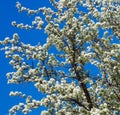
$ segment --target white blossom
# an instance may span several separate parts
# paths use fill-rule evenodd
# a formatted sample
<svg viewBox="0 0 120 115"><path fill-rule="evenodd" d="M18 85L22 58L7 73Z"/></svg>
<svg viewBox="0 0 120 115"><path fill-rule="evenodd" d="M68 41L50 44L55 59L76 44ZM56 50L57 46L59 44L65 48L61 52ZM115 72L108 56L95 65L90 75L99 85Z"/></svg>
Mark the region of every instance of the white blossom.
<svg viewBox="0 0 120 115"><path fill-rule="evenodd" d="M119 40L120 36L120 4L119 0L60 0L56 1L54 0L50 0L54 8L49 8L43 7L36 10L24 7L20 2L16 2L16 6L19 12L27 12L28 16L32 15L36 17L34 19L31 24L18 23L14 20L11 24L16 27L22 29L35 29L44 30L45 34L47 34L46 42L42 45L39 44L35 45L27 44L20 42L20 38L18 33L14 33L11 40L11 38L7 36L4 40L0 41L0 45L2 46L1 50L5 50L6 58L10 58L9 64L13 65L14 71L6 74L8 80L8 84L12 83L17 84L27 83L32 82L37 90L42 93L44 97L40 98L39 100L33 99L31 95L27 96L27 95L21 92L17 91L11 91L9 95L12 96L17 96L21 97L25 99L25 103L20 103L12 107L9 111L9 115L17 114L17 111L21 111L23 114L27 114L33 110L39 108L42 106L48 108L40 113L42 115L52 115L50 114L60 115L116 115L120 113L120 98L120 92L119 88L120 84L120 44ZM39 15L39 13L43 13L44 18ZM86 70L86 66L88 67Z"/></svg>

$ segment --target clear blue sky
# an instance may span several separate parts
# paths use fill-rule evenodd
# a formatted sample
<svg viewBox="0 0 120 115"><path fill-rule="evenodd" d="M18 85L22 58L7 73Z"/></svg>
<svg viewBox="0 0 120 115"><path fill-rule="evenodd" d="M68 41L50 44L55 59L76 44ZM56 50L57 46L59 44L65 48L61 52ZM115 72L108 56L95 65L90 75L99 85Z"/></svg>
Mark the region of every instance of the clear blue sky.
<svg viewBox="0 0 120 115"><path fill-rule="evenodd" d="M33 45L38 44L36 43L45 41L46 35L44 35L43 31L36 30L32 30L28 31L19 29L16 28L11 26L11 21L12 21L16 20L19 23L23 22L24 24L29 23L29 25L34 17L35 16L32 16L28 17L26 13L18 13L17 9L15 6L17 0L0 0L0 40L3 40L6 36L13 37L11 36L15 33L18 33L20 37L20 40L26 43L29 43ZM13 105L17 104L21 101L24 101L18 97L9 97L9 93L11 90L16 91L16 90L21 91L24 93L33 95L34 98L39 99L41 96L41 94L37 92L37 91L32 84L13 85L9 85L7 84L6 73L13 70L12 68L13 67L8 64L9 62L9 60L5 58L4 52L0 52L0 93L1 91L0 98L0 115L8 115L8 111ZM34 8L36 9L42 6L49 6L49 0L22 0L21 3L25 6L30 8ZM43 108L42 107L37 110L35 110L32 112L27 115L40 115L40 111L45 108ZM95 67L93 67L91 68L98 72ZM86 67L90 69L90 65ZM20 113L16 115L22 115L22 113ZM95 72L91 73L93 74L97 73Z"/></svg>
<svg viewBox="0 0 120 115"><path fill-rule="evenodd" d="M44 41L46 37L43 33L43 30L42 32L37 30L25 31L27 30L21 30L11 26L11 21L12 21L16 20L18 23L22 22L26 24L27 23L29 23L29 25L34 17L35 16L28 17L26 13L18 13L17 8L15 7L17 0L0 0L0 40L3 40L6 36L13 37L11 36L15 33L18 33L20 37L20 40L26 43L29 43L33 45L37 44L38 41L42 42ZM13 70L12 68L13 67L8 64L9 62L9 60L5 58L4 52L0 52L0 115L8 115L8 111L13 105L17 104L21 101L22 102L23 100L18 97L9 97L9 93L11 90L16 91L16 90L21 91L24 93L33 95L34 98L38 99L41 97L41 93L37 93L37 88L36 90L32 84L13 85L9 85L7 84L6 73ZM49 6L49 0L21 0L23 1L19 1L25 6L31 8L36 8L36 9L42 6ZM38 110L34 110L34 111L28 114L29 115L40 115L40 111L44 108L39 108ZM22 113L20 113L16 115L22 115Z"/></svg>

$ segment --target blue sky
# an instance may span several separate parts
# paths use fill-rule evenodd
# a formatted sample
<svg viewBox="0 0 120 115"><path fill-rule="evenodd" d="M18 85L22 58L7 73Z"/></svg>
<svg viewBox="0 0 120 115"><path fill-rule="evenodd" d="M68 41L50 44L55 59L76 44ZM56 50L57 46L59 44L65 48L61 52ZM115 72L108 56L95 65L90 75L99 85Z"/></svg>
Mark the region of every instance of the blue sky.
<svg viewBox="0 0 120 115"><path fill-rule="evenodd" d="M34 45L38 43L38 42L42 42L45 41L46 36L43 33L43 31L36 30L32 30L28 31L19 29L12 26L11 27L11 22L15 20L19 23L23 22L23 23L27 24L27 23L31 24L31 22L34 17L35 16L32 16L28 17L26 13L18 13L17 8L15 7L17 0L0 0L0 40L2 40L6 37L8 36L11 37L14 33L18 33L20 37L20 41ZM23 100L18 97L9 97L9 93L11 90L16 91L16 90L20 91L24 91L22 92L25 93L29 95L33 95L34 98L39 99L41 96L41 94L36 91L38 90L34 88L33 84L12 85L9 85L7 84L6 73L13 70L12 68L13 67L9 65L9 59L6 59L4 53L5 52L0 52L0 93L1 91L0 98L0 115L8 115L8 110L14 105L19 103L20 101L23 102ZM25 6L31 8L36 8L36 9L42 6L49 6L49 0L20 0L21 3ZM40 111L43 109L42 107L37 110L35 110L32 112L27 115L40 115ZM22 115L22 113L18 113L17 115Z"/></svg>

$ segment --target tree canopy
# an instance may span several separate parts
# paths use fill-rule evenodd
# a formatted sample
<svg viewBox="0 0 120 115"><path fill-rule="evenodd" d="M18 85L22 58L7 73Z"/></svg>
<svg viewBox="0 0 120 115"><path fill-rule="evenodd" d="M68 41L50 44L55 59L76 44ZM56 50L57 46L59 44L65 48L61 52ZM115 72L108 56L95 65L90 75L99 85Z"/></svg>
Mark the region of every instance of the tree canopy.
<svg viewBox="0 0 120 115"><path fill-rule="evenodd" d="M116 115L120 114L120 1L118 0L54 0L50 0L52 7L43 7L35 10L22 6L20 2L15 3L17 8L19 12L26 12L29 16L34 14L35 18L30 25L21 23L19 24L15 21L12 22L12 25L18 28L27 30L34 29L44 30L47 35L46 41L43 45L39 43L35 46L21 42L19 36L16 32L12 38L6 37L0 44L4 46L0 50L5 50L6 58L9 58L10 60L9 64L13 66L13 71L6 74L9 84L21 84L27 82L32 82L39 92L40 92L46 95L40 100L33 99L31 95L27 95L21 92L16 91L16 92L11 91L9 96L19 96L25 99L25 103L18 103L18 105L13 106L9 111L9 115L16 115L17 111L21 111L25 114L27 114L33 110L43 106L47 108L46 110L42 111L41 115L108 115ZM90 73L96 71L92 68L87 70L85 67L90 65L94 66L100 71L95 76ZM44 18L37 15L42 13L43 16L44 14ZM55 52L51 51L51 47L55 49Z"/></svg>

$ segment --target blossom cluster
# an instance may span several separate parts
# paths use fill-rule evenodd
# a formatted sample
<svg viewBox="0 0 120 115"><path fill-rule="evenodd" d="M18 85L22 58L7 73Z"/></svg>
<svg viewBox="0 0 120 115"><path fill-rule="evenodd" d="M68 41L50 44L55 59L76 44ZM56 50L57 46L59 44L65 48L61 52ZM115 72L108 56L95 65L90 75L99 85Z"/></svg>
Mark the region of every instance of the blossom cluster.
<svg viewBox="0 0 120 115"><path fill-rule="evenodd" d="M17 84L27 82L32 82L39 92L46 94L42 99L38 100L32 99L32 96L27 96L21 92L11 92L9 96L18 96L22 97L26 99L26 103L20 103L12 107L9 111L10 115L15 114L20 110L25 114L32 111L32 109L36 109L41 106L47 107L47 110L42 111L41 115L83 115L116 115L120 113L120 58L120 41L119 43L120 35L120 0L60 0L56 2L55 0L50 0L51 4L57 9L55 11L50 8L43 7L36 10L32 10L28 8L22 6L20 2L17 2L16 6L20 12L26 12L30 15L35 15L35 19L32 21L32 25L24 25L23 23L17 24L14 20L12 23L13 26L20 28L32 29L34 28L39 30L43 29L48 36L44 45L37 45L33 46L19 41L19 37L17 33L14 34L12 38L7 37L2 41L0 43L4 47L0 50L5 50L6 58L12 59L8 63L12 65L15 71L7 73L8 83L15 83ZM85 67L90 64L100 70L95 76L90 74L96 70L92 69L85 70ZM35 14L41 12L42 12L45 17L45 20ZM51 48L55 48L56 52L52 52ZM114 42L116 38L119 42ZM81 10L85 7L85 11Z"/></svg>

